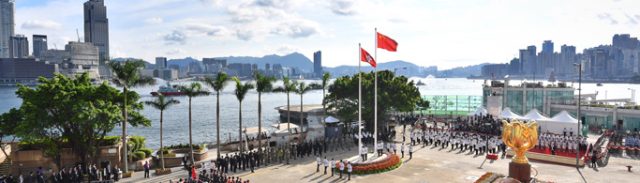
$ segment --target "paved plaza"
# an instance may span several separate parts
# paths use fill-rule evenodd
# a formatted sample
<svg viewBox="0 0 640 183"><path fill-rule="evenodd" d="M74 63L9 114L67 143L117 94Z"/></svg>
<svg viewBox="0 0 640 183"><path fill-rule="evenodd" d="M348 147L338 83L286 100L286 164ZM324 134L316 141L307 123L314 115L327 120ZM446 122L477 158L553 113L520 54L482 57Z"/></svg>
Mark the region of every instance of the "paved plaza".
<svg viewBox="0 0 640 183"><path fill-rule="evenodd" d="M402 166L392 171L378 174L359 176L352 176L351 181L346 181L346 175L340 180L337 175L332 176L323 174L322 167L320 173L315 172L316 168L315 157L307 158L302 160L292 161L290 165L279 164L259 168L253 174L248 171L235 174L232 176L239 176L244 180L249 180L253 182L267 182L284 183L307 182L413 182L457 182L466 183L474 181L486 172L495 172L507 175L509 158L499 159L493 162L486 161L482 168L478 168L484 160L484 156L476 156L467 152L460 153L437 147L420 145L414 148L413 159L409 159L406 153ZM585 179L589 182L632 182L640 177L640 160L627 159L615 157L611 157L607 166L598 169L586 168L581 169ZM537 178L545 181L558 182L582 182L582 178L575 167L537 162L531 162L532 166L538 173ZM142 173L138 173L134 178L124 181L131 182L167 182L171 180L175 181L187 177L187 172L176 167L173 174L160 177L154 177L145 180L141 179ZM356 156L357 152L354 147L350 152L343 151L329 153L326 158L345 159ZM634 166L635 172L627 172L626 166L630 164ZM598 137L592 136L588 141L594 141Z"/></svg>

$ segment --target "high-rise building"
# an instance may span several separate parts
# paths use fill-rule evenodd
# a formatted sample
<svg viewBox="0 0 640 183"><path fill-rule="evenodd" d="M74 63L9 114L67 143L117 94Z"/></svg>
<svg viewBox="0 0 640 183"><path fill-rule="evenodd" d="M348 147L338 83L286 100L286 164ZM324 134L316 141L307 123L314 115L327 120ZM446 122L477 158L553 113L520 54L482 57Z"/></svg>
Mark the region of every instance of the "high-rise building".
<svg viewBox="0 0 640 183"><path fill-rule="evenodd" d="M10 42L12 36L14 36L15 25L14 18L15 7L14 6L14 0L0 0L0 58L6 58L10 57Z"/></svg>
<svg viewBox="0 0 640 183"><path fill-rule="evenodd" d="M537 63L536 69L537 69L536 73L542 76L542 78L547 77L554 71L555 60L554 59L554 43L550 40L545 40L542 45L542 49L540 53L539 52L536 64Z"/></svg>
<svg viewBox="0 0 640 183"><path fill-rule="evenodd" d="M85 42L91 43L98 48L99 52L99 69L102 77L107 78L111 77L111 72L108 63L110 58L109 49L109 30L106 6L104 4L104 0L89 0L84 3L84 34Z"/></svg>
<svg viewBox="0 0 640 183"><path fill-rule="evenodd" d="M227 67L227 61L226 59L214 58L203 58L202 62L205 67L205 72L210 73L216 73L221 71L225 68Z"/></svg>
<svg viewBox="0 0 640 183"><path fill-rule="evenodd" d="M156 57L155 60L155 65L157 69L163 69L167 68L167 58L165 57Z"/></svg>
<svg viewBox="0 0 640 183"><path fill-rule="evenodd" d="M322 77L323 71L322 66L321 51L316 51L318 52L314 52L313 62L314 64L314 73L316 76L317 77Z"/></svg>
<svg viewBox="0 0 640 183"><path fill-rule="evenodd" d="M540 52L545 53L553 53L554 51L554 43L550 40L545 40L542 45L542 51Z"/></svg>
<svg viewBox="0 0 640 183"><path fill-rule="evenodd" d="M567 45L562 45L561 48L560 58L558 62L558 68L556 72L558 76L573 76L575 72L574 71L576 70L574 65L573 64L577 62L576 47Z"/></svg>
<svg viewBox="0 0 640 183"><path fill-rule="evenodd" d="M521 63L519 59L518 58L514 58L510 61L509 66L509 71L508 73L512 75L517 75L521 74Z"/></svg>
<svg viewBox="0 0 640 183"><path fill-rule="evenodd" d="M28 38L23 35L16 35L11 37L10 42L10 47L9 49L10 53L9 57L12 58L27 58L29 55L29 53Z"/></svg>
<svg viewBox="0 0 640 183"><path fill-rule="evenodd" d="M639 45L640 47L640 42L637 38L633 37L632 37L628 34L615 34L613 38L612 45L613 47L629 49L634 49L638 48Z"/></svg>
<svg viewBox="0 0 640 183"><path fill-rule="evenodd" d="M85 42L90 42L99 49L100 57L101 60L109 58L109 36L108 25L107 10L104 4L104 0L90 0L84 3L84 34Z"/></svg>
<svg viewBox="0 0 640 183"><path fill-rule="evenodd" d="M51 63L60 65L60 72L68 76L74 76L80 73L88 73L89 77L97 79L100 75L99 64L99 53L98 48L94 46L90 43L80 42L70 42L65 46L65 50L48 50L42 53L45 60Z"/></svg>
<svg viewBox="0 0 640 183"><path fill-rule="evenodd" d="M39 59L42 58L42 53L47 50L48 50L47 40L47 36L45 35L35 35L35 33L32 37L33 55L34 57Z"/></svg>
<svg viewBox="0 0 640 183"><path fill-rule="evenodd" d="M519 52L520 63L521 65L520 69L524 75L535 75L537 66L536 47L532 45L527 47L527 49L521 49Z"/></svg>
<svg viewBox="0 0 640 183"><path fill-rule="evenodd" d="M47 62L37 61L33 58L0 58L0 85L21 83L24 84L35 84L38 77L45 77L50 78L54 76L54 73L58 72L58 64L51 64Z"/></svg>

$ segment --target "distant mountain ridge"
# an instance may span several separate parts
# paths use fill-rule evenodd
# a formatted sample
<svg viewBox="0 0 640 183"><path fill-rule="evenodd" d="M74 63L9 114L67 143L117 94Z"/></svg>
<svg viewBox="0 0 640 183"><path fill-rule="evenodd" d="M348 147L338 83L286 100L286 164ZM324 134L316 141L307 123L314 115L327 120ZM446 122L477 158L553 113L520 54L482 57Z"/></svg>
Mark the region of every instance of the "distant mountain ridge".
<svg viewBox="0 0 640 183"><path fill-rule="evenodd" d="M275 64L280 64L285 67L296 67L306 72L313 72L313 62L308 58L302 54L297 52L295 52L290 54L282 56L276 55L268 55L261 57L238 56L238 57L234 56L226 57L215 57L221 59L227 59L228 64L235 63L243 63L257 64L259 68L264 69L266 63L268 63L272 66Z"/></svg>
<svg viewBox="0 0 640 183"><path fill-rule="evenodd" d="M488 64L486 63L475 65L460 67L439 71L437 66L419 66L411 62L400 60L384 62L378 63L378 70L390 70L395 72L399 75L425 77L432 75L438 77L460 77L479 76L481 73L481 66ZM226 59L228 64L237 63L242 63L257 64L260 69L264 69L266 63L268 63L272 66L275 64L280 64L284 67L295 67L301 69L302 72L309 73L313 71L313 62L303 54L296 52L282 56L278 55L266 55L262 57L242 56L214 57L220 59ZM330 73L335 77L356 74L359 67L355 66L341 65L343 66L329 67L323 67L324 71ZM168 60L168 65L176 65L182 68L187 66L191 63L202 61L191 57L187 57L180 59L172 59ZM373 71L373 68L366 63L362 63L361 71L368 72ZM114 61L122 61L133 58L115 58Z"/></svg>

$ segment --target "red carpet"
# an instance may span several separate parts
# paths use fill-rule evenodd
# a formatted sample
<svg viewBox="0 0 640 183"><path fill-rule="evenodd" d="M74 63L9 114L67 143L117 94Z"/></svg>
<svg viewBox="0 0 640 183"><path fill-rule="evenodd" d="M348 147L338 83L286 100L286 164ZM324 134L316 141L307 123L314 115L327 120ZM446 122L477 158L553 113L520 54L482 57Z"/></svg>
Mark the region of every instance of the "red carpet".
<svg viewBox="0 0 640 183"><path fill-rule="evenodd" d="M576 153L566 151L558 150L557 150L555 155L558 156L571 157L575 158L576 157ZM551 151L550 148L539 149L535 148L528 151L533 152L539 153L551 155ZM586 151L582 151L581 153L580 151L580 157L582 157L584 156Z"/></svg>

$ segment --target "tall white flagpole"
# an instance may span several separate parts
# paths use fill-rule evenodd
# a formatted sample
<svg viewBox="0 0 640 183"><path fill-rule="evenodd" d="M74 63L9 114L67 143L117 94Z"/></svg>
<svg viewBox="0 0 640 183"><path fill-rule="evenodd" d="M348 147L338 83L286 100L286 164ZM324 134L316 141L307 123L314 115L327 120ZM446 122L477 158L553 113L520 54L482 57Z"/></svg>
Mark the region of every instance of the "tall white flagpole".
<svg viewBox="0 0 640 183"><path fill-rule="evenodd" d="M359 42L359 47L358 51L359 55L358 60L358 66L359 84L358 93L359 98L358 103L358 145L359 155L363 154L362 149L363 151L362 140L362 120L361 109L362 109L361 105L362 97L361 92L362 76L360 68L361 68L361 60L362 56L361 45Z"/></svg>
<svg viewBox="0 0 640 183"><path fill-rule="evenodd" d="M376 63L376 67L374 67L374 148L377 152L378 149L377 138L378 133L377 132L378 128L377 123L377 65ZM377 54L378 45L377 32L377 28L375 28L375 35L374 33L375 40L374 59L377 63Z"/></svg>

